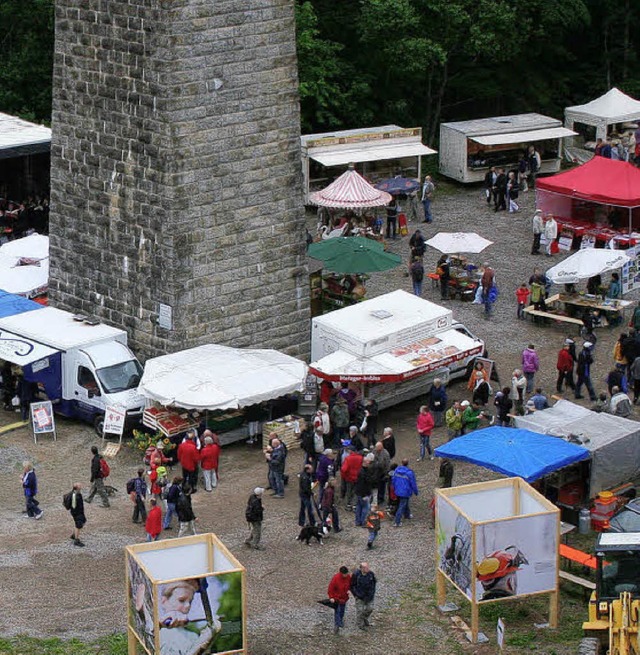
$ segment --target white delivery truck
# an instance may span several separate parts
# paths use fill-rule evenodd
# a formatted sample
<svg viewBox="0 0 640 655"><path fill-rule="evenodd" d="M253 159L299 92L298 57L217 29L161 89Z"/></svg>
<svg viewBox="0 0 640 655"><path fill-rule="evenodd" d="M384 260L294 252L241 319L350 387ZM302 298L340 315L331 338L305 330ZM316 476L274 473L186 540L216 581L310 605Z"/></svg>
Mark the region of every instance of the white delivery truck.
<svg viewBox="0 0 640 655"><path fill-rule="evenodd" d="M450 310L401 290L389 293L312 319L312 333L310 374L334 382L361 383L364 396L375 399L381 409L429 393L434 378L439 377L444 382L467 375L476 357L484 355L485 345L463 325L454 321Z"/></svg>
<svg viewBox="0 0 640 655"><path fill-rule="evenodd" d="M106 407L117 406L125 409L128 424L140 421L144 407L144 398L136 391L142 375L142 366L128 347L126 332L55 308L41 306L34 302L14 296L12 303L0 303L0 358L21 367L26 381L36 383L52 403L55 412L65 416L79 418L92 424L101 436Z"/></svg>

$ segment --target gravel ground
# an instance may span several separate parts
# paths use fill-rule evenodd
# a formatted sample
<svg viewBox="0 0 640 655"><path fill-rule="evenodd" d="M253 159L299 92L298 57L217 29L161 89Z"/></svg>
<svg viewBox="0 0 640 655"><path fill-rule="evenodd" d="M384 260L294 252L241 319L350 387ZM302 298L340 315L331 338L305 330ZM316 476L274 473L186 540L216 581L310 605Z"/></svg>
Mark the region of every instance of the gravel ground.
<svg viewBox="0 0 640 655"><path fill-rule="evenodd" d="M344 510L341 515L346 531L330 536L324 546L297 544L297 497L294 474L285 501L265 500L264 552L249 551L242 545L246 534L244 507L251 488L266 481L266 469L260 451L239 443L223 450L220 487L211 495L201 491L193 499L200 530L215 532L247 568L249 651L254 655L336 653L424 653L427 644L437 645L436 653L493 653L495 647L468 646L428 607L412 609L427 619L410 622L406 602L413 586L433 584L433 531L428 529L428 504L437 472L436 462L415 464L421 494L412 508L416 519L395 531L385 524L373 551L366 551L366 531L355 527ZM42 438L36 447L26 429L5 436L0 446L0 495L5 499L0 514L4 529L0 549L0 634L91 638L125 629L123 545L143 541L141 529L130 522L131 504L122 490L110 509L89 505L84 550L72 547L69 540L71 521L60 500L74 480L88 481L90 445L97 442L90 427L59 420L58 442ZM428 238L438 231L476 231L495 242L475 262L489 261L496 270L500 294L492 320L484 320L480 306L449 300L454 316L484 340L504 379L519 362L521 351L530 341L538 346L543 366L538 380L546 390L554 388L556 354L568 330L557 326L539 327L515 319L515 289L537 265L549 267L550 258L529 256L533 194L523 194L521 214L494 213L487 208L478 188L469 189L440 183L433 206L435 222L424 230ZM366 558L380 579L374 628L364 635L354 628L354 607L347 607L347 628L342 639L330 637L332 614L316 602L325 596L329 579L342 563L353 567ZM39 522L23 519L19 474L25 454L35 460L45 517ZM381 424L393 426L399 441L399 456L416 457L414 423L418 399L382 413ZM368 284L369 297L398 288L410 289L410 282L401 269L373 275ZM599 388L609 367L616 333L600 331L594 379ZM124 491L125 480L132 476L140 459L126 449L112 465L112 484ZM492 474L477 467L458 465L453 483L459 484L492 478ZM388 244L408 261L407 237ZM290 452L288 471L295 474L302 460L299 451ZM462 383L450 386L450 398L469 397ZM429 249L424 264L433 269L439 254ZM424 296L439 303L427 280ZM446 440L442 428L433 434L436 445ZM14 421L13 415L0 411L0 424Z"/></svg>

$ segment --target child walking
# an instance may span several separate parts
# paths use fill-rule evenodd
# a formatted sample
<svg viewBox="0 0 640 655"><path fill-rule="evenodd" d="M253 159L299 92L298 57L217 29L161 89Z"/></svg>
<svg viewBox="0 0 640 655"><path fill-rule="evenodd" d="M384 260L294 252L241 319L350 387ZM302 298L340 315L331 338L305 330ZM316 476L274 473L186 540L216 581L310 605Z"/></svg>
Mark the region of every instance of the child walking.
<svg viewBox="0 0 640 655"><path fill-rule="evenodd" d="M365 526L368 530L369 534L368 536L367 549L373 549L373 543L376 539L381 526L381 521L385 516L384 511L377 511L377 506L373 505L371 510L367 516L365 523Z"/></svg>
<svg viewBox="0 0 640 655"><path fill-rule="evenodd" d="M518 306L517 307L517 318L523 320L525 319L524 312L525 307L528 306L528 300L531 293L526 284L527 283L522 283L520 287L516 290L515 294L517 299Z"/></svg>

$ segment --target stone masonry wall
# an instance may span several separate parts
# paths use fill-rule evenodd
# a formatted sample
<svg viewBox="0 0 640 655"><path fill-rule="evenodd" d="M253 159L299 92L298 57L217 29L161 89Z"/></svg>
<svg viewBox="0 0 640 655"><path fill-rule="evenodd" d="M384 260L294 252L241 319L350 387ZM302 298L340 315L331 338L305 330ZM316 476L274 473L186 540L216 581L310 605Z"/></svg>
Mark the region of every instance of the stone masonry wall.
<svg viewBox="0 0 640 655"><path fill-rule="evenodd" d="M50 294L54 305L95 315L109 323L127 329L132 347L142 358L210 342L242 347L270 347L306 357L309 347L309 309L300 164L299 127L293 0L57 0L52 153L51 254ZM173 330L157 325L160 303L172 307Z"/></svg>

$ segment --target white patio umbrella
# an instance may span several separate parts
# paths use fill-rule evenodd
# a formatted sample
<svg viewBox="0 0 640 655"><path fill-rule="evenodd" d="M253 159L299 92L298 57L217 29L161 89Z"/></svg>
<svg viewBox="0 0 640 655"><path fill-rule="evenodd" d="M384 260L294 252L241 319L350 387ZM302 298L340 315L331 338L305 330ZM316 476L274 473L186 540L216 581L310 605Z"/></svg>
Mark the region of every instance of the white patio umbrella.
<svg viewBox="0 0 640 655"><path fill-rule="evenodd" d="M574 283L604 273L617 270L631 259L622 251L598 248L590 248L578 251L547 271L546 275L553 283L560 284Z"/></svg>
<svg viewBox="0 0 640 655"><path fill-rule="evenodd" d="M493 242L475 233L459 232L454 233L446 232L440 232L430 239L425 243L445 254L466 253L479 253L493 243Z"/></svg>

